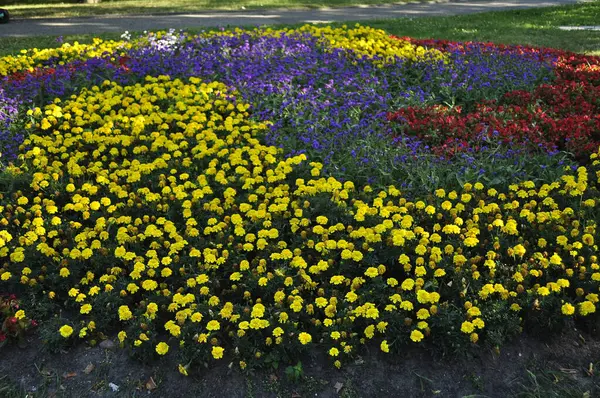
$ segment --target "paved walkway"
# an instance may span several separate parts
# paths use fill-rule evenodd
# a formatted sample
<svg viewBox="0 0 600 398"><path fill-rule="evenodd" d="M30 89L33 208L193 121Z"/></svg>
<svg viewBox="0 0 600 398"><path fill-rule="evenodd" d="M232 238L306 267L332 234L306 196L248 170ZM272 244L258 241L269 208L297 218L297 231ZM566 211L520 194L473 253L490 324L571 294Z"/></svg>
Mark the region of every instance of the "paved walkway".
<svg viewBox="0 0 600 398"><path fill-rule="evenodd" d="M0 25L0 37L20 37L42 35L58 35L76 34L154 30L208 27L224 27L228 26L309 23L343 21L353 21L404 17L445 16L500 10L532 8L558 5L575 4L578 0L505 0L495 1L473 0L455 0L446 2L431 2L396 5L300 10L290 10L280 9L253 11L215 11L187 14L123 16L89 17L57 19L43 19L13 20L8 24Z"/></svg>

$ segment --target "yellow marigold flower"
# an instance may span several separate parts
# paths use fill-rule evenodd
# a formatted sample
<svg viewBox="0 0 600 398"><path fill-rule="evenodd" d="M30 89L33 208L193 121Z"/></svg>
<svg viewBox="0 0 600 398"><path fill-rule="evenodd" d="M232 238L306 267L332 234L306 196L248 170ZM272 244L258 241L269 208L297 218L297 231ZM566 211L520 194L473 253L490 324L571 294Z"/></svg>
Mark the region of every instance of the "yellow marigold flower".
<svg viewBox="0 0 600 398"><path fill-rule="evenodd" d="M480 329L482 329L485 325L484 321L480 318L476 318L470 323L472 323L474 327L476 327Z"/></svg>
<svg viewBox="0 0 600 398"><path fill-rule="evenodd" d="M283 328L277 327L272 331L273 336L278 337L279 337L284 334Z"/></svg>
<svg viewBox="0 0 600 398"><path fill-rule="evenodd" d="M80 309L80 313L83 314L89 314L91 312L92 308L93 307L89 304L84 304Z"/></svg>
<svg viewBox="0 0 600 398"><path fill-rule="evenodd" d="M514 247L513 246L513 251L514 255L518 256L522 258L526 252L526 250L524 246L520 244L519 244Z"/></svg>
<svg viewBox="0 0 600 398"><path fill-rule="evenodd" d="M467 311L467 314L471 317L481 316L481 312L479 308L475 306L471 306Z"/></svg>
<svg viewBox="0 0 600 398"><path fill-rule="evenodd" d="M479 296L484 299L485 299L491 294L495 292L495 289L493 285L491 284L485 284L481 289L479 293Z"/></svg>
<svg viewBox="0 0 600 398"><path fill-rule="evenodd" d="M555 282L562 288L566 288L570 286L570 284L569 280L561 278L562 279L559 279Z"/></svg>
<svg viewBox="0 0 600 398"><path fill-rule="evenodd" d="M216 296L211 296L208 301L208 305L213 307L218 305L220 303L220 299Z"/></svg>
<svg viewBox="0 0 600 398"><path fill-rule="evenodd" d="M288 321L289 317L287 313L285 312L281 312L279 316L279 322L282 323L286 323Z"/></svg>
<svg viewBox="0 0 600 398"><path fill-rule="evenodd" d="M424 334L421 331L417 330L413 330L411 333L410 338L413 342L419 342L424 338Z"/></svg>
<svg viewBox="0 0 600 398"><path fill-rule="evenodd" d="M424 304L430 302L430 294L426 291L422 289L417 292L417 299L419 303Z"/></svg>
<svg viewBox="0 0 600 398"><path fill-rule="evenodd" d="M562 246L566 246L568 243L568 239L566 236L562 235L561 235L556 238L556 240L557 244Z"/></svg>
<svg viewBox="0 0 600 398"><path fill-rule="evenodd" d="M594 313L596 310L595 304L589 301L585 301L579 304L579 312L582 316L586 316L591 313Z"/></svg>
<svg viewBox="0 0 600 398"><path fill-rule="evenodd" d="M476 333L471 333L470 336L470 341L473 343L477 343L477 342L479 338L478 334Z"/></svg>
<svg viewBox="0 0 600 398"><path fill-rule="evenodd" d="M345 295L345 299L349 302L352 303L358 299L358 295L354 292L352 290Z"/></svg>
<svg viewBox="0 0 600 398"><path fill-rule="evenodd" d="M335 357L339 355L339 350L337 348L333 347L329 350L329 355L333 357Z"/></svg>
<svg viewBox="0 0 600 398"><path fill-rule="evenodd" d="M326 307L328 304L328 300L322 297L318 297L315 301L317 307L322 308Z"/></svg>
<svg viewBox="0 0 600 398"><path fill-rule="evenodd" d="M59 330L60 333L63 338L68 338L73 333L73 329L71 326L67 325L63 325Z"/></svg>
<svg viewBox="0 0 600 398"><path fill-rule="evenodd" d="M290 309L291 309L295 312L299 312L301 311L303 306L302 303L302 298L298 299L298 297L297 296L290 305Z"/></svg>
<svg viewBox="0 0 600 398"><path fill-rule="evenodd" d="M119 318L122 321L126 321L132 318L134 316L127 305L122 305L124 306L120 306L118 310Z"/></svg>
<svg viewBox="0 0 600 398"><path fill-rule="evenodd" d="M475 327L472 323L468 321L464 321L461 326L461 331L466 334L469 334L473 332L475 328Z"/></svg>
<svg viewBox="0 0 600 398"><path fill-rule="evenodd" d="M512 277L513 279L514 280L519 283L523 282L524 278L522 274L519 272L515 272Z"/></svg>
<svg viewBox="0 0 600 398"><path fill-rule="evenodd" d="M424 308L423 308L419 310L416 315L417 315L417 319L424 320L428 319L430 316L430 314L428 310Z"/></svg>
<svg viewBox="0 0 600 398"><path fill-rule="evenodd" d="M144 280L142 283L142 288L147 291L153 291L157 289L158 288L158 284L156 281L149 279L148 280Z"/></svg>
<svg viewBox="0 0 600 398"><path fill-rule="evenodd" d="M562 263L562 259L558 254L554 253L550 259L550 263L554 265L561 265Z"/></svg>
<svg viewBox="0 0 600 398"><path fill-rule="evenodd" d="M302 345L305 345L311 342L312 340L312 336L309 334L305 332L301 332L298 337L298 339Z"/></svg>
<svg viewBox="0 0 600 398"><path fill-rule="evenodd" d="M546 287L541 287L537 289L537 294L541 296L546 296L550 294L550 290Z"/></svg>
<svg viewBox="0 0 600 398"><path fill-rule="evenodd" d="M597 303L599 300L599 298L597 294L593 293L590 293L585 296L586 299L593 303Z"/></svg>
<svg viewBox="0 0 600 398"><path fill-rule="evenodd" d="M165 355L169 350L169 346L167 343L163 342L159 342L156 346L155 351L160 355Z"/></svg>
<svg viewBox="0 0 600 398"><path fill-rule="evenodd" d="M395 304L400 303L402 300L401 296L399 294L395 293L395 294L389 297L390 301L391 301Z"/></svg>
<svg viewBox="0 0 600 398"><path fill-rule="evenodd" d="M569 303L566 303L562 305L561 310L562 314L569 316L574 314L575 310L575 307Z"/></svg>
<svg viewBox="0 0 600 398"><path fill-rule="evenodd" d="M215 331L220 329L220 325L218 321L216 320L212 320L208 322L206 328L210 331Z"/></svg>
<svg viewBox="0 0 600 398"><path fill-rule="evenodd" d="M374 267L370 267L365 271L364 275L369 277L372 278L373 278L379 275L378 269Z"/></svg>
<svg viewBox="0 0 600 398"><path fill-rule="evenodd" d="M389 348L388 344L386 340L385 340L381 342L380 347L381 351L386 352L384 353L389 353Z"/></svg>
<svg viewBox="0 0 600 398"><path fill-rule="evenodd" d="M155 303L152 302L147 305L147 312L150 314L155 314L158 310L158 305Z"/></svg>
<svg viewBox="0 0 600 398"><path fill-rule="evenodd" d="M413 279L409 278L407 279L406 279L402 282L401 287L404 290L412 290L414 286L415 283Z"/></svg>
<svg viewBox="0 0 600 398"><path fill-rule="evenodd" d="M423 266L417 266L415 269L415 274L417 277L421 277L425 275L426 275L427 271L425 267Z"/></svg>
<svg viewBox="0 0 600 398"><path fill-rule="evenodd" d="M476 247L479 242L479 240L477 238L473 237L467 237L463 242L465 246L470 247Z"/></svg>
<svg viewBox="0 0 600 398"><path fill-rule="evenodd" d="M419 255L420 256L424 255L427 251L427 249L424 245L420 244L415 248L415 253Z"/></svg>
<svg viewBox="0 0 600 398"><path fill-rule="evenodd" d="M265 310L265 306L259 303L258 303L253 306L251 314L251 317L256 318L262 318L264 315Z"/></svg>
<svg viewBox="0 0 600 398"><path fill-rule="evenodd" d="M401 265L405 265L409 263L410 261L410 256L409 258L406 254L402 254L398 257L398 261Z"/></svg>
<svg viewBox="0 0 600 398"><path fill-rule="evenodd" d="M352 259L357 262L361 261L363 259L363 255L362 252L356 250L352 252Z"/></svg>
<svg viewBox="0 0 600 398"><path fill-rule="evenodd" d="M327 224L328 220L328 218L324 216L317 216L316 219L317 223L323 225Z"/></svg>
<svg viewBox="0 0 600 398"><path fill-rule="evenodd" d="M198 343L206 343L208 340L208 335L206 333L202 333L198 335Z"/></svg>
<svg viewBox="0 0 600 398"><path fill-rule="evenodd" d="M211 353L214 359L219 359L223 358L224 348L223 348L219 346L214 346Z"/></svg>

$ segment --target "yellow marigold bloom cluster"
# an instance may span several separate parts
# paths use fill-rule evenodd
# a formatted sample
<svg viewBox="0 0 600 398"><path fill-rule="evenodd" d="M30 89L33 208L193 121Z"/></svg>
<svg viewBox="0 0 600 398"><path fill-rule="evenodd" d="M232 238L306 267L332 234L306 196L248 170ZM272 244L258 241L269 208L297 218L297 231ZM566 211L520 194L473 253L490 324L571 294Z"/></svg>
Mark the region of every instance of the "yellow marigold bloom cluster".
<svg viewBox="0 0 600 398"><path fill-rule="evenodd" d="M374 63L382 67L387 64L394 64L397 60L418 61L439 61L446 57L442 52L436 49L429 49L412 44L407 41L393 38L383 30L357 24L352 28L345 25L340 27L322 26L307 24L296 29L288 28L280 29L266 28L256 29L253 33L268 36L278 36L282 34L308 34L320 39L321 43L324 47L348 50L360 57L365 57L372 59ZM209 37L215 35L235 36L248 31L239 28L233 30L215 31L200 34L204 37Z"/></svg>
<svg viewBox="0 0 600 398"><path fill-rule="evenodd" d="M94 38L92 44L83 44L76 42L72 44L66 43L57 48L34 49L22 50L20 54L0 57L0 76L4 76L19 71L32 71L35 67L44 67L44 62L53 59L53 64L61 64L77 60L83 60L95 57L105 57L108 53L112 56L119 55L119 50L124 50L131 47L131 44L121 41L104 41L98 38Z"/></svg>
<svg viewBox="0 0 600 398"><path fill-rule="evenodd" d="M518 319L524 308L542 308L558 300L557 316L588 316L596 312L600 274L596 217L586 201L598 199L599 163L566 172L561 180L545 184L522 183L504 193L486 188L480 183L455 191L437 190L434 195L413 202L393 186L379 190L321 175L323 165L301 155L284 157L279 149L262 143L268 125L251 120L250 107L222 83L158 76L127 87L108 81L61 102L57 101L38 114L23 147L24 165L7 169L28 184L0 200L0 230L1 286L20 284L48 292L48 297L69 305L85 327L78 330L82 337L111 331L98 330L107 316L119 325L119 340L132 349L166 355L171 347L207 361L222 359L225 349L242 367L281 344L302 350L315 340L339 367L361 345L374 340L385 353L394 349L398 339L420 343L433 333L430 324L451 311L461 319L454 326L464 340L475 343L496 325L488 319L499 308L507 309L502 315ZM74 329L66 325L57 331L68 338ZM518 196L519 189L528 189L527 200ZM185 375L190 364L179 369Z"/></svg>
<svg viewBox="0 0 600 398"><path fill-rule="evenodd" d="M445 57L439 50L433 49L426 49L421 46L417 46L405 41L393 38L388 33L383 30L357 24L353 28L349 28L345 25L337 28L329 26L305 25L291 32L309 33L314 36L321 38L326 45L335 48L348 49L361 56L374 59L376 64L382 65L394 63L399 59L412 61L425 60L439 60Z"/></svg>

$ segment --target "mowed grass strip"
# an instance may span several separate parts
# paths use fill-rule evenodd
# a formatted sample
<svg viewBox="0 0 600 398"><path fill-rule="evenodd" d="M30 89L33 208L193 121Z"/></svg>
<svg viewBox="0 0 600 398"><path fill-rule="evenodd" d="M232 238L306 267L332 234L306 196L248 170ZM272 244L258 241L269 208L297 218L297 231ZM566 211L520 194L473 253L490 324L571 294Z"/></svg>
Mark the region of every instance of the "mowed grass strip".
<svg viewBox="0 0 600 398"><path fill-rule="evenodd" d="M0 1L0 5L8 6L12 17L21 18L74 17L119 14L151 14L181 12L197 12L211 10L233 10L279 8L309 9L335 7L376 5L387 4L401 4L409 1L361 0L324 0L314 1L292 0L151 0L147 1L141 0L133 0L105 1L95 4L88 4L77 2L45 0L41 1L31 0L27 1Z"/></svg>
<svg viewBox="0 0 600 398"><path fill-rule="evenodd" d="M506 44L518 44L556 48L595 55L600 55L600 31L586 30L561 30L565 26L585 26L596 25L600 19L600 0L588 3L569 6L561 6L535 9L491 12L460 16L389 19L362 22L373 27L383 29L391 34L421 38L432 38L459 41L487 41ZM88 43L95 37L106 39L119 39L120 34L106 33L107 34L71 35L59 38L55 36L42 36L27 38L4 37L0 49L0 56L15 54L25 48L47 48L60 46L62 42L75 42ZM200 32L201 28L187 30L191 33Z"/></svg>

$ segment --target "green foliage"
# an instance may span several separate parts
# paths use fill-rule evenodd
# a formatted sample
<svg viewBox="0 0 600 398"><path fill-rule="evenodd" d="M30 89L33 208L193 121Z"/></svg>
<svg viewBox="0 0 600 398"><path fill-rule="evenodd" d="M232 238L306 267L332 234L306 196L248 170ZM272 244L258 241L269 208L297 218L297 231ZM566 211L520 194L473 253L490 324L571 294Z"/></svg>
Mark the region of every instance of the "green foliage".
<svg viewBox="0 0 600 398"><path fill-rule="evenodd" d="M58 332L61 326L69 323L57 315L39 324L38 334L43 344L42 348L51 353L57 353L71 345L73 339L67 339L61 336ZM73 335L79 332L75 329Z"/></svg>
<svg viewBox="0 0 600 398"><path fill-rule="evenodd" d="M299 361L296 365L292 366L289 366L285 369L285 373L289 380L293 382L299 382L304 376L304 371L302 365L303 364Z"/></svg>

